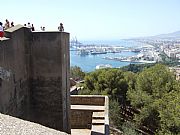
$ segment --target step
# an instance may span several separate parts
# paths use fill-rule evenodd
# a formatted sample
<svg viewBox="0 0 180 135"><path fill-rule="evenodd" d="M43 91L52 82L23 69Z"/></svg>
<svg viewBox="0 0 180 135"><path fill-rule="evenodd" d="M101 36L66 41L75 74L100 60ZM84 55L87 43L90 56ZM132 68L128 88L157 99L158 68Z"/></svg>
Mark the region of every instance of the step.
<svg viewBox="0 0 180 135"><path fill-rule="evenodd" d="M103 112L93 112L92 118L95 119L104 119L105 117L105 113Z"/></svg>
<svg viewBox="0 0 180 135"><path fill-rule="evenodd" d="M92 119L92 125L104 125L105 124L105 120L103 119Z"/></svg>
<svg viewBox="0 0 180 135"><path fill-rule="evenodd" d="M103 106L89 105L71 105L71 110L87 110L99 112L100 111L104 111L105 109L105 107Z"/></svg>
<svg viewBox="0 0 180 135"><path fill-rule="evenodd" d="M92 125L91 131L91 135L104 135L105 133L105 126L103 125Z"/></svg>

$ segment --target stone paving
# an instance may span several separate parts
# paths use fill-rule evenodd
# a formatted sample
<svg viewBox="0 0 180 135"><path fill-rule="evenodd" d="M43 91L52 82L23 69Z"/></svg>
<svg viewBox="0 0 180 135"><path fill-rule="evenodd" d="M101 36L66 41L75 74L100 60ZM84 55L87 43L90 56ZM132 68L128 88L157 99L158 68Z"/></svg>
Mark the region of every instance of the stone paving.
<svg viewBox="0 0 180 135"><path fill-rule="evenodd" d="M52 129L46 127L39 124L35 124L37 123L30 122L16 118L11 116L5 115L0 113L0 135L67 135L66 133L62 132Z"/></svg>
<svg viewBox="0 0 180 135"><path fill-rule="evenodd" d="M89 129L71 129L71 135L90 135L91 134L91 130Z"/></svg>

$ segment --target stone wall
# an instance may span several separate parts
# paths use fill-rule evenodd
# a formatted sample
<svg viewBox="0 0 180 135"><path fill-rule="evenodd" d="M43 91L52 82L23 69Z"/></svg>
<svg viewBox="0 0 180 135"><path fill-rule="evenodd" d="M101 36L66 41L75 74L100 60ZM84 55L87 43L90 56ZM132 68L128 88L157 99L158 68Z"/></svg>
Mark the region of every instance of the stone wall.
<svg viewBox="0 0 180 135"><path fill-rule="evenodd" d="M55 32L33 32L32 47L31 51L32 55L32 61L31 65L32 69L31 74L31 109L33 113L32 118L36 122L58 130L65 129L63 130L68 130L68 125L67 127L68 122L69 104L69 81L66 76L69 76L69 34L65 33Z"/></svg>
<svg viewBox="0 0 180 135"><path fill-rule="evenodd" d="M0 113L6 114L39 123L46 126L65 132L70 133L70 126L69 122L70 110L69 87L69 34L64 32L31 32L29 28L18 25L14 27L9 29L5 33L6 38L0 39L0 106Z"/></svg>
<svg viewBox="0 0 180 135"><path fill-rule="evenodd" d="M81 95L75 96L77 95L71 95L71 105L98 105L96 106L100 105L98 106L104 106L105 100L104 96L99 95L95 96L97 95Z"/></svg>
<svg viewBox="0 0 180 135"><path fill-rule="evenodd" d="M81 129L85 128L86 129L91 129L92 127L92 118L93 112L104 112L105 115L107 114L107 118L108 118L108 113L105 112L108 111L108 97L99 95L71 95L71 125L72 129L78 128ZM91 109L92 106L95 109ZM101 110L100 108L105 108ZM76 106L74 109L74 105ZM104 116L105 120L106 118L105 118L106 116ZM105 126L105 123L104 124Z"/></svg>
<svg viewBox="0 0 180 135"><path fill-rule="evenodd" d="M93 111L85 110L71 110L71 128L74 129L91 129L92 117Z"/></svg>
<svg viewBox="0 0 180 135"><path fill-rule="evenodd" d="M29 101L29 87L28 72L26 52L26 47L28 46L27 41L25 37L29 37L25 34L29 33L29 29L19 29L14 28L7 32L9 39L5 39L0 41L0 70L1 74L0 99L0 112L21 118L26 119L28 119L28 115L29 107L28 109ZM18 26L18 28L22 27Z"/></svg>

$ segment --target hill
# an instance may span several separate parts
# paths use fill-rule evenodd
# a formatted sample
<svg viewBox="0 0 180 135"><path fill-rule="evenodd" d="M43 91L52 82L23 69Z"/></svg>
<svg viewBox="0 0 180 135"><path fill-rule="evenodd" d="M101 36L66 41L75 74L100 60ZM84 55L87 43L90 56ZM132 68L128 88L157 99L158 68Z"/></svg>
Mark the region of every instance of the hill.
<svg viewBox="0 0 180 135"><path fill-rule="evenodd" d="M175 31L177 32L174 32L166 34L162 34L154 36L151 37L156 38L168 38L166 39L170 38L173 39L171 38L176 39L180 39L180 31Z"/></svg>

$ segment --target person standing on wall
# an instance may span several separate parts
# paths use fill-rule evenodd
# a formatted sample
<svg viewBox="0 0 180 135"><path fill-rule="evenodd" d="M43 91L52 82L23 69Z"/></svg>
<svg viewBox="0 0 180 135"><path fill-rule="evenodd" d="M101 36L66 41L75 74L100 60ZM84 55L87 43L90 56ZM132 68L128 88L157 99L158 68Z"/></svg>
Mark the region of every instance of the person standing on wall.
<svg viewBox="0 0 180 135"><path fill-rule="evenodd" d="M29 21L27 27L31 29L32 28L30 23Z"/></svg>
<svg viewBox="0 0 180 135"><path fill-rule="evenodd" d="M32 23L31 30L31 31L35 31L34 25Z"/></svg>
<svg viewBox="0 0 180 135"><path fill-rule="evenodd" d="M11 22L11 27L14 27L14 22Z"/></svg>
<svg viewBox="0 0 180 135"><path fill-rule="evenodd" d="M64 32L64 28L62 23L60 23L60 27L59 25L58 29L60 32Z"/></svg>
<svg viewBox="0 0 180 135"><path fill-rule="evenodd" d="M6 30L11 27L10 26L10 25L8 20L6 18L5 23L4 29Z"/></svg>
<svg viewBox="0 0 180 135"><path fill-rule="evenodd" d="M0 37L1 39L4 35L4 29L2 25L3 25L1 21L0 23Z"/></svg>

